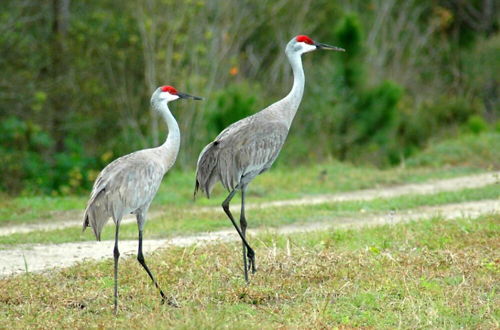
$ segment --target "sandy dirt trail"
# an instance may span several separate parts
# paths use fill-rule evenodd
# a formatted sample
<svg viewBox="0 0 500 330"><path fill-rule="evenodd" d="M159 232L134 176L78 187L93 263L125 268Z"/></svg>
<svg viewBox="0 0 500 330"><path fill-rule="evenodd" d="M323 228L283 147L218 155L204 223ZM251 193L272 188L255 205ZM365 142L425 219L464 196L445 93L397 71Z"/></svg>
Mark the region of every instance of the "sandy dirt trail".
<svg viewBox="0 0 500 330"><path fill-rule="evenodd" d="M361 190L343 193L319 195L295 199L268 202L257 204L249 204L245 207L249 209L292 206L297 205L315 205L327 203L338 202L361 200L371 200L379 198L390 198L405 195L420 195L459 190L469 188L477 188L492 184L500 184L500 171L499 171L442 180L432 180L424 183L412 184L407 184L395 186ZM25 224L21 225L0 227L0 236L4 236L19 233L25 233L42 230L51 230L81 226L83 213L81 213L73 219L51 223ZM192 207L186 212L205 212L209 211L220 212L220 207ZM152 221L162 215L160 211L149 211L148 217L148 221ZM131 216L127 216L122 220L122 224L135 222L135 217Z"/></svg>
<svg viewBox="0 0 500 330"><path fill-rule="evenodd" d="M100 242L80 242L44 245L40 244L15 246L7 250L0 250L0 277L26 272L39 272L49 270L55 267L68 267L78 262L91 259L98 260L112 257L113 241L104 241ZM486 214L500 214L500 199L453 204L449 204L432 207L425 207L380 215L362 215L358 217L344 218L336 218L328 222L314 223L303 225L293 225L270 229L258 229L250 231L252 236L265 232L280 234L286 234L319 230L325 230L331 228L355 228L403 222L439 216L449 220L461 217L468 217L472 218ZM143 247L145 252L151 252L161 247L177 246L182 247L197 244L211 244L219 242L237 241L239 238L234 230L224 230L214 232L174 238L157 240L144 240ZM120 250L124 256L135 255L137 247L137 241L125 240L120 242Z"/></svg>

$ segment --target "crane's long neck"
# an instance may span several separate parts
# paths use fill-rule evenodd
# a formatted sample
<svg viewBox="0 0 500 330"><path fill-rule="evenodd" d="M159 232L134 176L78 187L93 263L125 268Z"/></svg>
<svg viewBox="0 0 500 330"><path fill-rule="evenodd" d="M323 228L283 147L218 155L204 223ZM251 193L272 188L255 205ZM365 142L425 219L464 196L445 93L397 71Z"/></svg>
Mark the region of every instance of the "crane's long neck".
<svg viewBox="0 0 500 330"><path fill-rule="evenodd" d="M167 124L168 128L168 135L165 142L158 148L161 156L164 163L165 171L171 168L175 161L179 151L180 143L180 131L177 122L170 111L168 107L167 102L162 102L153 105L158 109Z"/></svg>
<svg viewBox="0 0 500 330"><path fill-rule="evenodd" d="M300 104L303 95L305 82L305 77L302 64L301 56L297 53L292 53L290 54L286 53L292 68L294 80L292 89L286 97L278 102L282 104L278 108L283 118L287 122L289 129Z"/></svg>

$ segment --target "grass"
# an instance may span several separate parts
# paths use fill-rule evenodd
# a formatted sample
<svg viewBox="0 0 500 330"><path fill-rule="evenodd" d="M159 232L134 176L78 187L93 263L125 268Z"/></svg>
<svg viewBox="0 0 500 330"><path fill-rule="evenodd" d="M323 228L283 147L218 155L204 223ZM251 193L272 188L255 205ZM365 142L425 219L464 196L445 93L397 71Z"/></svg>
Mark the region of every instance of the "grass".
<svg viewBox="0 0 500 330"><path fill-rule="evenodd" d="M500 132L491 131L478 134L463 135L432 144L424 151L409 159L406 163L409 167L418 166L433 167L437 168L445 166L456 166L477 167L487 169L500 169L500 148L497 147L500 145Z"/></svg>
<svg viewBox="0 0 500 330"><path fill-rule="evenodd" d="M266 234L251 238L256 247L258 271L252 278L252 283L247 287L242 278L240 245L236 243L211 245L207 248L197 247L173 248L157 252L147 258L150 267L157 276L162 287L184 306L178 309L159 304L159 297L144 271L132 257L121 261L120 268L120 311L116 318L112 313L112 261L82 263L77 266L43 275L27 274L0 280L0 328L166 328L229 328L240 329L362 327L385 328L498 328L500 319L498 287L500 250L498 214L474 219L457 219L449 222L438 218L416 222L355 230L336 230L280 236Z"/></svg>
<svg viewBox="0 0 500 330"><path fill-rule="evenodd" d="M249 222L249 228L264 226L278 226L295 223L333 221L338 217L359 216L361 211L365 214L386 212L409 209L424 206L429 206L468 201L499 198L498 185L494 184L480 188L438 193L429 195L404 195L396 198L386 199L381 198L369 201L357 201L326 203L314 206L314 207L301 205L276 208L254 209L246 211ZM231 225L229 221L219 208L212 211L194 212L195 208L171 207L166 209L161 217L147 223L145 233L145 238L163 238L204 231L211 231L230 227ZM0 236L0 248L8 248L8 245L26 243L59 243L94 240L91 230L82 233L79 226L56 230L14 234L7 236ZM120 228L120 239L137 239L137 227L135 223L130 224L123 224ZM113 239L114 227L111 221L103 230L102 239ZM233 202L234 215L238 217L238 199Z"/></svg>
<svg viewBox="0 0 500 330"><path fill-rule="evenodd" d="M283 167L274 168L254 181L249 189L249 197L254 202L258 202L302 197L308 195L349 191L386 185L421 182L433 179L441 179L476 173L485 171L480 169L471 167L435 168L393 168L382 170L371 167L359 167L348 164L336 162L298 167L290 170ZM85 207L88 196L25 196L14 198L3 196L0 200L0 226L38 222L51 222L70 217L78 217ZM167 206L191 206L193 198L193 183L194 173L175 171L166 175L158 193L152 204L152 210ZM214 191L213 199L199 198L195 204L199 205L219 205L225 194L219 184Z"/></svg>
<svg viewBox="0 0 500 330"><path fill-rule="evenodd" d="M444 220L438 217L422 221L353 230L328 230L284 236L267 233L249 237L257 253L258 270L248 287L243 281L240 243L231 243L160 250L145 258L164 289L182 304L180 310L159 304L159 295L134 257L122 259L120 263L120 312L116 318L112 312L113 265L111 260L82 262L76 266L43 274L28 273L0 280L0 328L233 328L237 329L300 328L500 328L500 304L498 280L500 273L500 216L496 214L473 219ZM456 142L463 146L478 145L481 150L479 162L466 150L438 145L407 161L407 167L382 170L368 167L361 168L334 162L289 170L279 166L257 179L251 186L249 200L255 203L398 184L454 177L498 168L495 150L484 153L483 143L492 144L498 137L481 137ZM326 203L319 205L247 210L250 227L277 226L293 223L320 222L364 214L385 214L389 211L467 201L499 198L498 185L426 195L408 195L387 199ZM202 199L192 203L193 173L172 172L166 177L153 204L153 210L161 211L161 216L147 224L145 238L156 238L226 228L231 225L218 207L225 193L218 187L212 200ZM73 217L83 210L87 196L46 197L26 196L17 198L3 198L0 202L0 226L41 221L57 221L67 216ZM41 231L0 237L4 249L19 243L59 243L94 239L90 230L82 235L77 227L45 232ZM121 239L137 239L136 224L121 226ZM458 167L443 166L453 155L470 161L457 161ZM113 225L107 225L102 239L113 239ZM198 211L197 206L217 205L217 210ZM234 199L233 210L237 210L238 200Z"/></svg>

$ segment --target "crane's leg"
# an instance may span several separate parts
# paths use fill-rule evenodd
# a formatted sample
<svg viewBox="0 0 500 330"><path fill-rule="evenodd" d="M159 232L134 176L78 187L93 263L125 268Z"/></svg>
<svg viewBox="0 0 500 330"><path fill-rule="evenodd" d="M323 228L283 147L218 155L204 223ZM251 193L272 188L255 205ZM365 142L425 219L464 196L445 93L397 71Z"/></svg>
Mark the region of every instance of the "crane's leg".
<svg viewBox="0 0 500 330"><path fill-rule="evenodd" d="M252 269L254 269L255 258L255 254L253 249L251 248L246 239L242 233L240 229L236 223L230 211L229 205L237 190L236 189L238 188L234 188L227 197L222 204L222 207L226 214L228 216L239 235L242 240L243 245L247 250L247 255L249 264ZM247 273L247 269L245 266L245 273ZM248 284L248 280L246 277L247 282Z"/></svg>
<svg viewBox="0 0 500 330"><path fill-rule="evenodd" d="M246 240L246 235L247 223L245 213L245 207L246 185L241 186L241 203L240 222L240 226L242 233L243 236ZM255 261L251 263L252 264L247 266L246 246L242 243L243 259L244 266L245 272L245 279L248 283L248 271L251 265L252 273L255 273L256 269L255 268Z"/></svg>
<svg viewBox="0 0 500 330"><path fill-rule="evenodd" d="M114 312L116 316L118 309L118 261L120 254L118 247L119 229L119 227L120 221L116 221L115 237L114 254L113 252L114 258Z"/></svg>
<svg viewBox="0 0 500 330"><path fill-rule="evenodd" d="M244 204L245 196L246 186L242 186L241 191L241 202L240 223L240 228L243 236L246 240L246 232L247 224L245 216L245 208ZM242 241L242 246L244 270L244 274L245 280L247 283L249 282L248 275L247 259L246 252L246 248L244 243Z"/></svg>
<svg viewBox="0 0 500 330"><path fill-rule="evenodd" d="M146 271L149 276L153 282L155 286L159 291L162 298L162 304L166 302L170 305L176 307L180 307L177 303L174 298L168 298L164 293L146 264L142 249L143 233L143 226L145 222L145 217L138 214L137 219L139 227L139 231L138 252L137 259L138 261Z"/></svg>

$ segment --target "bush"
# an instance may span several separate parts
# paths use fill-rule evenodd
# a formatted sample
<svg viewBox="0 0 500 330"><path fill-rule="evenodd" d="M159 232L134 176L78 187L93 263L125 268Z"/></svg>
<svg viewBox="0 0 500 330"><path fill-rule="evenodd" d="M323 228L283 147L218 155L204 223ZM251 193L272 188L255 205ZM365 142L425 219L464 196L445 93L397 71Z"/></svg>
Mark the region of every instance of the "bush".
<svg viewBox="0 0 500 330"><path fill-rule="evenodd" d="M403 95L403 88L391 81L384 81L380 84L372 87L368 87L364 78L365 64L362 57L363 47L363 39L362 28L357 17L353 15L347 15L338 25L334 31L338 43L346 47L348 51L347 56L340 57L339 69L341 78L340 82L341 86L338 102L334 109L338 114L331 130L333 131L335 143L333 151L335 156L342 159L369 161L380 165L392 162L397 151L398 146L394 139L398 120L398 104Z"/></svg>
<svg viewBox="0 0 500 330"><path fill-rule="evenodd" d="M211 135L217 135L224 129L231 124L260 110L257 104L256 95L260 95L260 89L255 85L251 86L245 83L241 83L232 85L215 93L215 101L208 113L210 113L207 125L211 130Z"/></svg>
<svg viewBox="0 0 500 330"><path fill-rule="evenodd" d="M484 132L488 130L488 125L484 119L484 118L478 115L473 115L471 116L470 116L465 125L465 130L469 132L474 134L478 134Z"/></svg>
<svg viewBox="0 0 500 330"><path fill-rule="evenodd" d="M49 192L78 192L89 188L92 180L89 179L89 172L102 164L96 159L86 157L81 144L70 138L65 139L65 152L53 153L54 142L51 136L37 125L29 121L25 121L11 116L0 123L0 189L13 193L19 193L23 191L51 193Z"/></svg>

